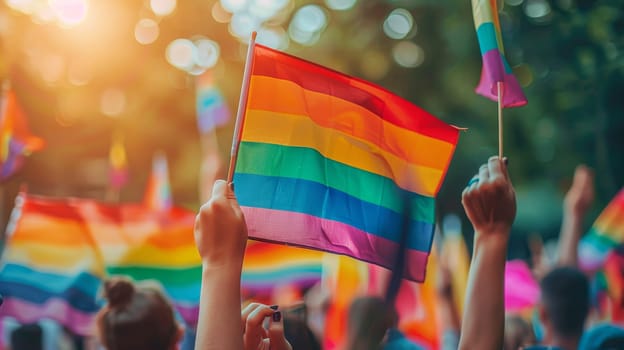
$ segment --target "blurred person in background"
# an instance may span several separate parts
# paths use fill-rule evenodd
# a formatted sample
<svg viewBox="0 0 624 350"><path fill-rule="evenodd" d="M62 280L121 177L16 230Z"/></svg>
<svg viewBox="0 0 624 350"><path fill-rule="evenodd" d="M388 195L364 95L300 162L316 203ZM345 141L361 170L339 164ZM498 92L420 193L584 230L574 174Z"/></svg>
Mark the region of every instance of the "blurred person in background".
<svg viewBox="0 0 624 350"><path fill-rule="evenodd" d="M122 278L114 278L104 283L104 294L107 304L96 316L96 331L98 340L101 346L108 350L172 350L177 348L182 335L182 330L175 319L173 308L159 289L153 286L144 285L136 286L129 280Z"/></svg>
<svg viewBox="0 0 624 350"><path fill-rule="evenodd" d="M507 315L505 318L505 327L504 350L518 350L536 343L536 340L531 325L520 316L518 315Z"/></svg>

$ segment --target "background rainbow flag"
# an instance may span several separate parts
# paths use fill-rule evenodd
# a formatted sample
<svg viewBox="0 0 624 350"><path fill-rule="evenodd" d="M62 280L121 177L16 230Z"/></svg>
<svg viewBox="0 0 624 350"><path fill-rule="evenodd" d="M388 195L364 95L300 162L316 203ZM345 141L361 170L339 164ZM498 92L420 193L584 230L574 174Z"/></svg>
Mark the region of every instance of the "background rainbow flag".
<svg viewBox="0 0 624 350"><path fill-rule="evenodd" d="M619 244L624 243L624 187L615 196L599 216L594 223L587 235L582 238L579 245L579 263L581 267L586 270L594 271L602 267L607 256L610 251Z"/></svg>
<svg viewBox="0 0 624 350"><path fill-rule="evenodd" d="M482 57L483 65L480 81L476 89L477 93L494 101L498 101L498 96L497 83L502 81L504 86L503 99L503 107L517 107L527 104L527 100L505 57L497 5L497 0L472 0L472 7L475 27Z"/></svg>
<svg viewBox="0 0 624 350"><path fill-rule="evenodd" d="M216 86L212 71L210 70L197 77L196 84L196 104L198 129L201 134L205 134L210 132L217 127L223 126L229 122L231 114L227 105L224 100L220 91Z"/></svg>
<svg viewBox="0 0 624 350"><path fill-rule="evenodd" d="M23 164L24 158L33 152L44 148L44 140L35 136L30 133L25 115L19 106L16 95L12 90L8 90L4 95L1 102L0 117L0 181L5 180L15 173Z"/></svg>
<svg viewBox="0 0 624 350"><path fill-rule="evenodd" d="M20 215L15 217L14 230L8 233L0 269L0 292L4 297L4 302L0 310L0 317L12 316L22 323L32 323L44 318L53 319L64 325L77 334L89 336L92 332L92 318L100 306L97 295L105 270L104 263L92 237L86 229L85 223L77 205L81 201L44 199L21 194L16 201L17 205L15 210Z"/></svg>
<svg viewBox="0 0 624 350"><path fill-rule="evenodd" d="M389 268L394 263L404 214L410 217L405 278L422 282L432 240L435 198L444 177L458 138L458 130L442 122L423 110L379 87L260 45L255 45L247 107L235 176L236 194L245 214L251 238L300 246L346 255Z"/></svg>
<svg viewBox="0 0 624 350"><path fill-rule="evenodd" d="M152 171L150 175L144 197L144 205L147 207L157 211L170 210L173 205L169 175L168 163L165 154L161 152L157 152L154 156L152 164Z"/></svg>
<svg viewBox="0 0 624 350"><path fill-rule="evenodd" d="M112 189L119 190L128 182L128 170L127 157L122 135L116 132L113 136L109 153L109 185Z"/></svg>
<svg viewBox="0 0 624 350"><path fill-rule="evenodd" d="M141 204L108 205L87 199L56 199L20 194L15 211L12 234L8 235L0 269L0 292L6 299L0 310L0 318L11 316L26 324L46 317L56 320L78 334L91 335L93 317L101 305L98 292L103 280L113 275L125 275L137 280L154 280L159 282L186 324L193 327L197 321L201 279L201 261L194 243L193 232L195 213L174 207L165 212L155 211ZM301 290L321 280L322 252L251 241L246 252L242 277L242 289L270 300L274 288L287 284Z"/></svg>

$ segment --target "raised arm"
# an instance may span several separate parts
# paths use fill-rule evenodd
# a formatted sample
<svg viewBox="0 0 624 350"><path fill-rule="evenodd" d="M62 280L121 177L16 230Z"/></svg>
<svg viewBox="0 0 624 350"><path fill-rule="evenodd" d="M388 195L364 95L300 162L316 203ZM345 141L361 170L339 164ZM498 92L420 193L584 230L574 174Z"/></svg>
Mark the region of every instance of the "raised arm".
<svg viewBox="0 0 624 350"><path fill-rule="evenodd" d="M243 331L241 326L240 283L242 265L247 236L247 231L242 211L234 195L232 187L227 185L225 181L219 179L214 185L211 199L201 207L195 223L195 239L202 261L202 279L199 316L195 349L202 350L243 349Z"/></svg>
<svg viewBox="0 0 624 350"><path fill-rule="evenodd" d="M561 227L558 250L558 259L557 264L560 266L567 266L576 267L578 259L578 244L582 234L582 230L583 220L594 199L594 191L593 172L587 167L583 165L579 165L575 171L573 183L571 187L564 198L563 209L563 219Z"/></svg>
<svg viewBox="0 0 624 350"><path fill-rule="evenodd" d="M461 330L460 349L500 350L503 346L504 326L504 301L503 297L505 260L510 231L516 212L515 194L505 164L497 157L491 157L487 164L483 164L462 195L462 203L475 231L473 256L470 268Z"/></svg>

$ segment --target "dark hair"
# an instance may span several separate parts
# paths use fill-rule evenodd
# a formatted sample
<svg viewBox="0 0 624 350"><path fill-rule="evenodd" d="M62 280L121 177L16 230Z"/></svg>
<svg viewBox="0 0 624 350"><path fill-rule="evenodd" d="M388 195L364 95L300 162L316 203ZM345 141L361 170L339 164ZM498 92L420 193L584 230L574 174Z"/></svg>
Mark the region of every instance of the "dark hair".
<svg viewBox="0 0 624 350"><path fill-rule="evenodd" d="M135 288L131 281L123 278L115 278L104 283L104 294L109 304L98 313L97 323L100 333L100 341L107 350L169 350L177 339L178 327L176 323L172 307L157 288Z"/></svg>
<svg viewBox="0 0 624 350"><path fill-rule="evenodd" d="M10 344L12 350L43 350L43 335L42 328L37 324L29 324L20 326L11 333L10 338Z"/></svg>
<svg viewBox="0 0 624 350"><path fill-rule="evenodd" d="M542 280L540 284L541 292L541 300L543 304L547 315L553 327L555 332L562 336L580 336L583 332L585 321L588 314L590 303L589 286L589 282L587 278L582 272L575 268L569 267L561 267L553 270L546 275Z"/></svg>
<svg viewBox="0 0 624 350"><path fill-rule="evenodd" d="M300 350L321 350L321 346L318 339L315 336L309 327L308 327L304 318L284 314L284 335L291 345L293 349Z"/></svg>

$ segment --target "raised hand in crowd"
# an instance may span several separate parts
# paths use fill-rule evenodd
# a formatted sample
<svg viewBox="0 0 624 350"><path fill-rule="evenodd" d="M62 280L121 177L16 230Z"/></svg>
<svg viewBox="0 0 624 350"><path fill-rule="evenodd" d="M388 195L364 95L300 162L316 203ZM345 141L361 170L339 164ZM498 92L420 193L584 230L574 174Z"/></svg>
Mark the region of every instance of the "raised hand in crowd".
<svg viewBox="0 0 624 350"><path fill-rule="evenodd" d="M579 165L575 171L573 182L571 187L565 196L563 204L563 219L561 227L558 250L558 265L563 266L576 266L578 258L578 243L581 237L583 220L585 216L590 208L595 196L593 171L584 165Z"/></svg>
<svg viewBox="0 0 624 350"><path fill-rule="evenodd" d="M243 330L244 350L292 350L291 344L285 339L283 316L281 311L277 310L277 306L270 307L259 303L250 303L242 312L241 319ZM265 321L268 321L268 327L265 328Z"/></svg>
<svg viewBox="0 0 624 350"><path fill-rule="evenodd" d="M196 348L201 350L216 349L243 349L243 335L240 325L241 305L240 281L243 260L247 237L247 230L242 212L233 192L233 187L222 180L217 180L214 185L211 199L201 207L196 219L194 236L202 261L202 280L199 316L197 329Z"/></svg>
<svg viewBox="0 0 624 350"><path fill-rule="evenodd" d="M475 232L472 262L470 267L460 341L460 349L500 350L503 346L504 322L504 272L507 248L511 227L516 215L516 206L515 193L504 161L498 157L491 157L488 162L480 167L478 174L474 176L462 194L462 204Z"/></svg>

